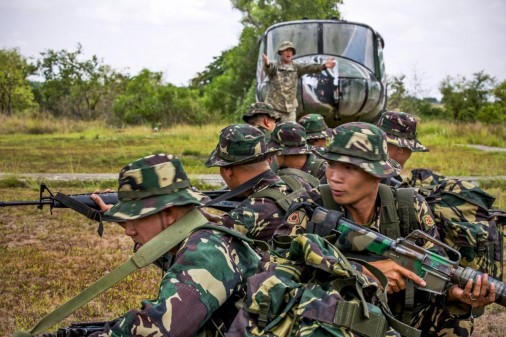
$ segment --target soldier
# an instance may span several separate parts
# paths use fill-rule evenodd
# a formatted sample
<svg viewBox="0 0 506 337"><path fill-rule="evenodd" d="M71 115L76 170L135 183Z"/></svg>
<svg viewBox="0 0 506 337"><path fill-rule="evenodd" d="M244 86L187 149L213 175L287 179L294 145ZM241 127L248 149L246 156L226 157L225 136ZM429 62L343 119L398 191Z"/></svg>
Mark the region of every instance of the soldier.
<svg viewBox="0 0 506 337"><path fill-rule="evenodd" d="M92 334L96 336L193 336L199 331L212 331L213 336L219 328L223 334L237 311L234 306L235 296L243 291L247 277L254 274L259 257L251 248L239 240L214 229L197 229L177 248L172 251L175 255L167 254L158 261L164 272L157 300L144 300L141 309L129 311L112 326L106 325L104 332ZM139 159L123 168L119 175L118 203L108 210L107 214L124 220L125 234L131 237L138 248L166 229L171 227L184 217L192 212L198 212L197 208L201 203L203 195L193 190L180 160L172 155L158 154ZM108 208L95 194L92 198L103 208ZM209 224L205 218L199 214L202 224Z"/></svg>
<svg viewBox="0 0 506 337"><path fill-rule="evenodd" d="M299 119L298 123L302 125L306 131L307 139L308 144L313 148L323 148L327 145L327 141L329 137L329 129L324 119L321 115L317 114L307 114Z"/></svg>
<svg viewBox="0 0 506 337"><path fill-rule="evenodd" d="M386 134L389 158L396 160L403 168L406 162L411 156L413 152L425 152L429 151L417 138L417 134L416 129L417 123L414 117L407 113L387 111L382 115L377 124Z"/></svg>
<svg viewBox="0 0 506 337"><path fill-rule="evenodd" d="M271 135L271 139L267 146L270 149L280 151L276 155L276 159L280 171L287 168L296 169L307 173L315 177L319 180L325 175L325 171L327 164L323 159L318 158L313 154L306 140L306 131L301 125L295 122L282 122L277 124Z"/></svg>
<svg viewBox="0 0 506 337"><path fill-rule="evenodd" d="M334 67L336 63L333 58L327 59L325 64L307 64L303 65L292 62L292 57L296 54L296 50L292 42L288 41L283 41L277 51L281 58L278 62L272 63L266 55L262 54L264 64L264 68L270 79L270 87L265 101L271 104L280 117L282 121L296 121L296 109L298 105L296 97L298 78L305 74L314 73L318 73L328 68Z"/></svg>
<svg viewBox="0 0 506 337"><path fill-rule="evenodd" d="M234 196L239 195L247 197L238 207L223 216L221 222L226 226L237 230L254 239L269 240L281 222L290 203L295 197L302 197L310 186L302 180L292 182L290 186L271 170L270 165L273 155L279 150L266 148L265 138L262 132L257 128L247 124L239 124L229 126L221 130L219 142L205 164L208 167L218 166L222 177Z"/></svg>
<svg viewBox="0 0 506 337"><path fill-rule="evenodd" d="M252 103L247 113L243 114L243 121L248 124L255 126L261 130L265 134L266 138L269 138L272 131L279 120L278 116L271 105L267 103L262 102Z"/></svg>
<svg viewBox="0 0 506 337"><path fill-rule="evenodd" d="M311 197L317 204L343 212L345 217L361 225L368 227L394 239L405 234L402 227L407 227L407 231L421 229L433 237L438 238L438 234L430 208L423 198L415 192L413 196L414 222L406 221L409 217L404 217L399 203L408 201L395 198L395 190L380 183L380 179L396 175L401 171L397 163L388 159L386 136L378 127L370 124L357 122L344 124L336 128L332 142L323 150L315 150L317 154L329 162L326 172L329 188L321 187L321 196L316 189ZM411 281L423 288L426 282L415 274L390 260L380 260L370 263L385 274L388 279L387 291L391 296L388 302L394 313L410 315L412 320L411 325L422 330L423 336L469 336L473 329L473 309L481 308L495 301L495 288L491 285L488 292L488 276L477 277L474 287L471 279L463 289L455 285L444 294L438 296L417 290L415 294L413 313L406 308L398 310L399 306L410 301L409 297L404 298L405 291L410 288ZM305 232L307 223L311 216L302 208L291 210L284 224L278 230L279 234L293 234ZM427 248L431 248L431 244L427 244Z"/></svg>

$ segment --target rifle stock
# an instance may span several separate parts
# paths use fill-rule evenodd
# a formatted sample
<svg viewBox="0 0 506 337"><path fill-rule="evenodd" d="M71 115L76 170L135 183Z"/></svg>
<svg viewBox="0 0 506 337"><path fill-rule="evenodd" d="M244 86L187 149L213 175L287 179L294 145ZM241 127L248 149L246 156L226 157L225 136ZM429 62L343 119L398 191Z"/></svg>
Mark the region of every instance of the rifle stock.
<svg viewBox="0 0 506 337"><path fill-rule="evenodd" d="M311 223L316 224L325 222L325 219L332 219L334 228L333 232L338 235L334 245L343 252L368 253L390 259L407 269L415 273L427 283L426 287L418 287L422 290L442 294L448 287L448 283L457 284L463 288L470 279L474 280L481 272L468 267L464 268L459 266L460 254L454 249L419 230L415 230L405 238L392 239L368 228L357 224L345 218L341 212L325 209L317 206L313 213ZM488 282L495 285L496 293L495 303L506 307L506 284L489 276ZM416 244L422 240L432 242L434 246L441 247L454 253L457 259L452 260Z"/></svg>

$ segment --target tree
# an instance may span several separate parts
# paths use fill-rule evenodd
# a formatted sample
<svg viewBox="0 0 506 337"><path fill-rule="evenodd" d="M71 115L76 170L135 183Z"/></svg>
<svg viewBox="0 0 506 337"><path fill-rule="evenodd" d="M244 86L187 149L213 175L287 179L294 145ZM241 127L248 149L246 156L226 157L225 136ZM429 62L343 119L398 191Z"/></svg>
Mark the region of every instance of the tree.
<svg viewBox="0 0 506 337"><path fill-rule="evenodd" d="M258 54L257 45L258 40L266 29L273 24L278 22L302 19L303 17L320 18L341 17L336 5L343 3L341 0L317 0L313 1L297 0L231 0L232 7L242 12L242 18L243 30L240 37L240 42L238 46L224 52L209 66L192 81L192 85L201 87L203 94L203 101L207 109L215 113L219 113L229 117L242 113L238 110L246 106L252 98L251 91L255 83L256 58Z"/></svg>
<svg viewBox="0 0 506 337"><path fill-rule="evenodd" d="M28 62L27 59L20 55L19 50L15 49L0 49L0 112L9 116L15 111L19 111L36 106L30 84L27 77L35 72L35 67Z"/></svg>
<svg viewBox="0 0 506 337"><path fill-rule="evenodd" d="M109 106L103 106L104 98L108 95L115 95L121 88L125 76L116 72L112 68L105 64L94 55L90 59L82 60L82 46L78 44L77 50L73 52L62 50L58 51L48 50L40 54L42 58L37 63L38 70L44 81L40 89L41 95L41 106L57 116L67 116L79 119L93 119L112 113L112 99L107 99Z"/></svg>

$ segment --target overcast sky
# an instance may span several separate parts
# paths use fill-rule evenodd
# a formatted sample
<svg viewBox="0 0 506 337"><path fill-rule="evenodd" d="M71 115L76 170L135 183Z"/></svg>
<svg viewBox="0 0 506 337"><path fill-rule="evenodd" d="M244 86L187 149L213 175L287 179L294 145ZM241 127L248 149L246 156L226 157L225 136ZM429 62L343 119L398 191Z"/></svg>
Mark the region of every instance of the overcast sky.
<svg viewBox="0 0 506 337"><path fill-rule="evenodd" d="M0 48L19 48L22 55L37 58L46 49L75 51L78 43L82 45L85 57L96 55L114 68L135 75L143 68L163 72L167 81L177 85L184 85L223 51L237 44L242 27L240 23L240 13L232 9L228 0L5 0L0 0ZM387 72L390 76L404 74L410 79L416 73L422 80L422 84L428 95L438 96L438 83L446 76L465 75L468 79L476 72L482 70L502 81L506 79L506 0L345 0L345 4L339 7L345 20L366 23L383 35L385 42L385 60Z"/></svg>

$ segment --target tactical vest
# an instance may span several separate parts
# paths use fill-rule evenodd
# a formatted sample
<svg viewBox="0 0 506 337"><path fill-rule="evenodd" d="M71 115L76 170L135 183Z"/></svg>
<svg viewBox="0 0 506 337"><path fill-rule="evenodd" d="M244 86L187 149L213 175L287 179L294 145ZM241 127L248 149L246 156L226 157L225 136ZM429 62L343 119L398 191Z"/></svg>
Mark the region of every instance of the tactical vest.
<svg viewBox="0 0 506 337"><path fill-rule="evenodd" d="M283 177L293 175L301 178L305 181L313 188L314 188L318 187L320 183L318 179L313 175L298 169L292 168L287 168L279 170L278 174L283 180Z"/></svg>
<svg viewBox="0 0 506 337"><path fill-rule="evenodd" d="M270 188L267 188L257 192L255 192L248 197L248 199L257 198L268 198L274 201L281 208L286 212L294 200L300 195L307 191L293 176L285 175L280 177L288 186L292 192L285 194L278 190Z"/></svg>

